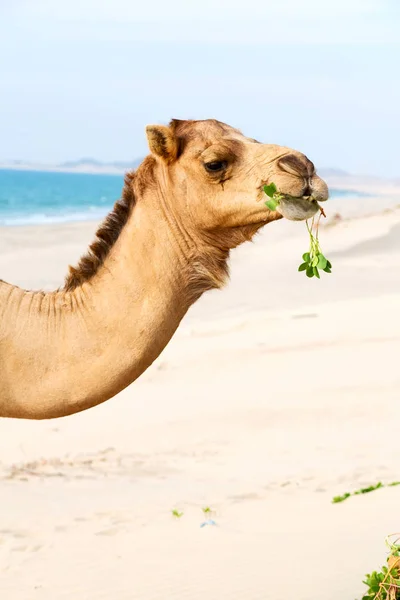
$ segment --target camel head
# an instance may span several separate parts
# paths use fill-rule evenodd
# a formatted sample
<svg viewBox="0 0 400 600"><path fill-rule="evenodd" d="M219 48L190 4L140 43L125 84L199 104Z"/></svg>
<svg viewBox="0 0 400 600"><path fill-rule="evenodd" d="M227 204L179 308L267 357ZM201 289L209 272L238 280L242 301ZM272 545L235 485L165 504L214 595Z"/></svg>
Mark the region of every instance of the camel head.
<svg viewBox="0 0 400 600"><path fill-rule="evenodd" d="M318 210L317 202L322 202L328 199L328 189L326 183L317 175L313 164L306 156L295 150L273 144L264 144L243 135L240 131L216 120L188 121L173 120L169 126L148 126L146 130L150 150L157 166L163 174L156 179L162 184L164 197L173 198L173 206L167 207L178 215L185 228L220 233L225 231L227 240L232 231L231 247L251 237L259 228L271 221L284 217L291 220L304 220L313 216ZM275 183L279 192L285 196L276 211L271 211L265 206L266 197L262 187L271 182Z"/></svg>

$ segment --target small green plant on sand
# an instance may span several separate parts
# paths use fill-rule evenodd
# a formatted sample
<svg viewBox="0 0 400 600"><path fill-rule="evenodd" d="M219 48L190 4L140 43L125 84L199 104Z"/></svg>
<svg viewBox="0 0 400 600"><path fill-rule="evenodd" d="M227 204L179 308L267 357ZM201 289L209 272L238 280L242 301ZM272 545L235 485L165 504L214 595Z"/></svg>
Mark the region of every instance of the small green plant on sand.
<svg viewBox="0 0 400 600"><path fill-rule="evenodd" d="M387 560L387 565L383 566L380 571L375 571L366 575L363 583L369 588L361 600L400 600L400 539L399 534L391 534L386 539L386 544L389 549L389 554Z"/></svg>
<svg viewBox="0 0 400 600"><path fill-rule="evenodd" d="M202 510L205 516L209 516L214 512L211 507L207 506L205 507L203 507Z"/></svg>
<svg viewBox="0 0 400 600"><path fill-rule="evenodd" d="M310 244L308 252L304 253L302 257L303 262L299 266L298 271L304 271L309 278L316 277L320 280L320 270L331 274L332 264L324 255L321 250L318 237L319 235L319 224L321 216L326 214L320 206L320 214L315 224L313 219L310 226L307 220L306 225L310 240ZM265 193L269 198L265 204L270 210L275 211L284 196L278 193L276 185L273 182L263 188ZM317 234L312 233L314 228Z"/></svg>
<svg viewBox="0 0 400 600"><path fill-rule="evenodd" d="M395 481L388 484L384 484L381 482L376 483L378 484L367 486L369 487L362 488L352 493L347 492L342 495L335 496L332 500L332 503L340 503L344 501L351 496L366 494L384 487L394 487L400 485L400 481Z"/></svg>
<svg viewBox="0 0 400 600"><path fill-rule="evenodd" d="M344 501L352 495L352 494L347 492L342 495L334 496L332 500L332 503L340 503Z"/></svg>
<svg viewBox="0 0 400 600"><path fill-rule="evenodd" d="M184 513L179 511L178 509L173 509L172 512L172 516L177 519L180 519L183 515Z"/></svg>

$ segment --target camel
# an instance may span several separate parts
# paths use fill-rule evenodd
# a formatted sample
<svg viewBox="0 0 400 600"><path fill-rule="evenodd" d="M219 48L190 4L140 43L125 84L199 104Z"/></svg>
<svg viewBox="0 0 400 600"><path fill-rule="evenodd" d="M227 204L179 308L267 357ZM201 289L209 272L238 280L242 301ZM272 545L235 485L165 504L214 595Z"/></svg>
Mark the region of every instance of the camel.
<svg viewBox="0 0 400 600"><path fill-rule="evenodd" d="M63 287L53 292L31 291L0 281L0 417L26 419L47 419L63 417L91 408L113 397L139 377L164 350L191 305L207 290L223 287L228 278L228 261L230 250L249 240L265 225L285 217L292 220L307 220L318 211L318 202L328 200L328 186L316 173L313 163L300 152L274 144L264 144L247 137L238 130L216 120L174 120L168 125L147 126L146 131L150 153L136 170L126 174L121 197L99 228L94 242L75 268L70 268ZM273 181L285 198L274 212L267 208L263 185Z"/></svg>

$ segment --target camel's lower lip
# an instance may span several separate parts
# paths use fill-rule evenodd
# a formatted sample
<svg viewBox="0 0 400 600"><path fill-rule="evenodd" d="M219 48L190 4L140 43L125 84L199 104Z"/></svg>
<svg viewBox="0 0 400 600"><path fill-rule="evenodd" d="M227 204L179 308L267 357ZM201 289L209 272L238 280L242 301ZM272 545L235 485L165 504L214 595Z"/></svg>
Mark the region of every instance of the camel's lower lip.
<svg viewBox="0 0 400 600"><path fill-rule="evenodd" d="M306 220L314 216L319 211L319 204L314 198L294 197L288 197L286 196L280 200L276 210L280 212L286 219L295 221Z"/></svg>

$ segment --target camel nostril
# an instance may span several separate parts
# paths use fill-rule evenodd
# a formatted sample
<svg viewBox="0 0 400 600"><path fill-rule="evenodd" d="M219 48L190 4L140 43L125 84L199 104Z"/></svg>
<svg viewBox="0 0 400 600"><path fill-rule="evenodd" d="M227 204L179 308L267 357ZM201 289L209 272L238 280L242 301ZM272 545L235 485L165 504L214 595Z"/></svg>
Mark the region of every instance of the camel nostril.
<svg viewBox="0 0 400 600"><path fill-rule="evenodd" d="M307 184L305 189L303 193L303 197L307 197L312 196L312 190L310 185L308 184Z"/></svg>
<svg viewBox="0 0 400 600"><path fill-rule="evenodd" d="M313 163L304 156L301 158L293 154L288 154L279 159L278 166L284 171L290 174L304 178L310 177L314 174L315 170Z"/></svg>

